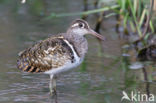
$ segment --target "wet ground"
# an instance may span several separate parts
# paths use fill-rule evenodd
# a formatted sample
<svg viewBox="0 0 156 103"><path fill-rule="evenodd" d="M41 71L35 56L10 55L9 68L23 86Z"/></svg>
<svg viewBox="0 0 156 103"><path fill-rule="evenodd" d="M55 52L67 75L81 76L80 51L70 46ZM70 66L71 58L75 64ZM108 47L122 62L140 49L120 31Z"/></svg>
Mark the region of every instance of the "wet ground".
<svg viewBox="0 0 156 103"><path fill-rule="evenodd" d="M78 16L59 18L46 20L42 19L52 12L68 12L83 11L83 1L77 2L70 0L66 1L66 0L55 1L45 0L39 0L39 3L35 2L36 0L23 5L20 4L19 0L12 1L8 0L1 0L0 3L0 56L0 103L50 103L55 100L49 96L49 76L44 74L35 74L23 73L19 71L16 67L16 63L17 57L18 52L28 47L37 41L42 40L50 36L61 32L65 32L72 20L80 17ZM104 19L104 21L102 25L101 34L106 36L107 40L108 41L102 42L103 52L99 52L100 48L99 42L95 37L87 36L89 44L89 50L84 63L80 66L68 72L59 75L57 81L58 98L57 99L58 103L120 103L122 96L122 91L129 93L132 91L143 93L149 92L156 96L156 73L155 69L153 65L148 65L146 69L149 77L149 82L145 82L144 77L144 73L142 69L130 70L129 65L136 60L134 60L128 56L123 56L124 51L123 46L126 40L119 39L118 35L115 31L115 26L116 22L115 18ZM87 19L92 28L95 26L95 16L91 16ZM128 53L130 54L137 55L132 52ZM123 101L126 103L127 101Z"/></svg>

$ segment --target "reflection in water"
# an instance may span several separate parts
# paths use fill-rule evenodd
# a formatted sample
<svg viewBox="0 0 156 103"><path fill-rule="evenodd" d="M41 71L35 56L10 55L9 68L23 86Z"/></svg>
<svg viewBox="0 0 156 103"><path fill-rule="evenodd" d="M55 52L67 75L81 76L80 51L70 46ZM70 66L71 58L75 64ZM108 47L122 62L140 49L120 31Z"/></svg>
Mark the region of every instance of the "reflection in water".
<svg viewBox="0 0 156 103"><path fill-rule="evenodd" d="M42 19L44 15L43 15L42 11L46 11L47 14L52 12L81 11L82 7L83 0L80 0L80 2L76 2L72 0L67 1L65 0L59 0L51 2L51 0L39 0L27 1L27 3L23 5L20 4L19 0L9 1L11 0L0 0L0 23L4 25L0 25L0 43L3 45L0 45L0 102L6 102L4 103L15 102L27 102L46 103L55 102L54 98L52 99L49 95L49 87L48 89L49 76L42 74L33 74L23 73L19 71L16 67L16 61L18 52L31 45L35 42L44 39L50 35L60 32L65 31L71 21L77 17L70 17L66 18L54 19L46 21ZM123 49L122 46L126 44L123 40L118 39L114 29L116 20L113 17L104 21L101 25L102 28L101 33L107 37L107 41L103 42L105 46L104 47L103 55L99 55L99 45L96 39L88 36L89 44L89 51L86 58L85 62L79 67L58 77L57 86L57 103L62 103L120 103L122 95L122 91L124 90L128 92L134 90L139 91L143 94L149 87L150 93L156 95L156 87L153 81L156 76L153 72L153 77L149 75L155 70L155 67L147 64L145 68L148 74L148 81L146 78L144 81L144 77L145 72L143 73L142 69L132 70L128 68L131 63L137 61L131 56L122 56L121 57L122 53L127 54L131 54L135 55L134 51ZM95 18L87 18L90 25L94 26L94 20L89 20ZM37 1L45 2L43 6L35 1Z"/></svg>

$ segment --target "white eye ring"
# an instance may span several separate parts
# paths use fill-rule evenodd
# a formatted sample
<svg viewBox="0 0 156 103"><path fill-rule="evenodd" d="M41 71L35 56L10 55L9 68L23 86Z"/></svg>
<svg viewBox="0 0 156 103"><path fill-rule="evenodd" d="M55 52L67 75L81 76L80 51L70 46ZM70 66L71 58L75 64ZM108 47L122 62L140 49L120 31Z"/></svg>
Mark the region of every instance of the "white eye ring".
<svg viewBox="0 0 156 103"><path fill-rule="evenodd" d="M76 23L71 26L73 27L77 27L84 28L85 26L85 24L83 23Z"/></svg>

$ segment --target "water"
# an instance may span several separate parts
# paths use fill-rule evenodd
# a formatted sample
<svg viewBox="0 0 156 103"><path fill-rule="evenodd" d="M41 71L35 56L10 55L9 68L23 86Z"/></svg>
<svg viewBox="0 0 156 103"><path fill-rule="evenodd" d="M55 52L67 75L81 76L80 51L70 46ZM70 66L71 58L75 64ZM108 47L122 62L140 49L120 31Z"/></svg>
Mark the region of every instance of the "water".
<svg viewBox="0 0 156 103"><path fill-rule="evenodd" d="M57 0L53 1L49 0L37 0L41 3L36 4L35 0L26 4L22 5L20 4L19 0L9 1L11 0L1 0L0 3L0 57L0 103L19 103L23 102L28 103L50 103L54 101L54 98L51 98L49 94L49 76L42 74L37 74L23 73L19 71L16 67L16 63L17 57L18 52L28 47L37 41L42 40L46 38L50 35L55 34L61 32L65 32L72 20L80 17L69 17L63 18L51 19L46 21L42 18L52 12L72 12L79 11L83 10L83 1L76 2L72 0L60 0L62 1ZM104 55L100 57L99 49L100 47L98 41L94 38L90 36L87 36L89 43L89 50L85 62L80 66L68 72L59 75L57 79L57 87L58 97L57 99L58 103L119 103L121 100L123 90L129 92L133 90L138 91L142 93L146 93L146 89L147 85L144 81L143 73L141 69L137 70L133 70L127 69L129 64L132 60L127 57L122 56L123 49L122 48L124 41L119 39L118 35L115 31L115 24L116 22L114 18L104 20L102 27L101 33L107 37L107 41L102 42L104 50L102 53ZM156 72L154 68L152 70L149 66L148 72L150 80L151 80L149 89L152 94L156 95L156 86L154 81L156 80ZM88 20L92 28L95 24L95 17L91 16Z"/></svg>

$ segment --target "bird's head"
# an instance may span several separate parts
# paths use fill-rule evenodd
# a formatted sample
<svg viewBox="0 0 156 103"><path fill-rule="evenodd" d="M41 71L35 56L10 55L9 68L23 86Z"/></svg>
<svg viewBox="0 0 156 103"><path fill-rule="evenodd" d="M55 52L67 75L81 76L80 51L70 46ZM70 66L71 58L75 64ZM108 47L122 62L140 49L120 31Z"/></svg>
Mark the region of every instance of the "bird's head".
<svg viewBox="0 0 156 103"><path fill-rule="evenodd" d="M102 40L106 40L105 39L104 37L93 30L91 29L86 21L79 19L75 19L77 20L73 21L70 27L67 32L71 32L75 34L83 36L87 34L92 34L92 35L97 37Z"/></svg>

